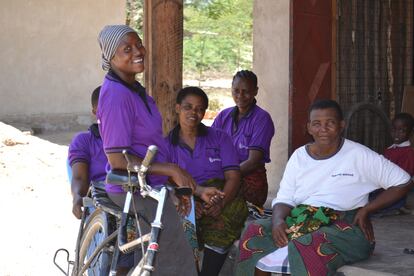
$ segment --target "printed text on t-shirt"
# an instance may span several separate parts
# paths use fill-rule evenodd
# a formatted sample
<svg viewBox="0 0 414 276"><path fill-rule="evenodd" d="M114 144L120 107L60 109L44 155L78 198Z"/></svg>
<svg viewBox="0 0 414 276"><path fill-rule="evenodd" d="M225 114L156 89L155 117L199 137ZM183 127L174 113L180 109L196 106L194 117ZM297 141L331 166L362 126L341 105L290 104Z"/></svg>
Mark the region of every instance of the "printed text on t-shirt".
<svg viewBox="0 0 414 276"><path fill-rule="evenodd" d="M344 176L354 176L354 174L352 173L337 173L339 174L335 174L331 175L331 177Z"/></svg>
<svg viewBox="0 0 414 276"><path fill-rule="evenodd" d="M211 163L216 162L220 162L221 160L221 158L215 158L209 157L210 164Z"/></svg>

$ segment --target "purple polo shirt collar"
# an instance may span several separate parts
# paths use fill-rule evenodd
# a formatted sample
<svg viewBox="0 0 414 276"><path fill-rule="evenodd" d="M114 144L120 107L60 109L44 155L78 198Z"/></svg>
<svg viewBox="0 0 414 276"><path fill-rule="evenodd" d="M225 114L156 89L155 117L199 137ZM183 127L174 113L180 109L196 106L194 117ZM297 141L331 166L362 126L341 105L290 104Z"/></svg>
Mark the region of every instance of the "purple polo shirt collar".
<svg viewBox="0 0 414 276"><path fill-rule="evenodd" d="M233 122L233 126L232 128L233 132L237 130L238 128L238 122L237 118L239 114L239 110L237 106L236 106L232 108L231 115ZM249 110L241 119L247 119L251 117L252 116L253 112L257 105L255 104L257 103L256 99L254 99L253 103Z"/></svg>
<svg viewBox="0 0 414 276"><path fill-rule="evenodd" d="M179 146L188 148L189 151L192 152L192 149L186 144L181 142L180 138L179 137L180 125L178 125L169 133L168 137L168 141L172 144L175 145L179 145ZM208 134L208 128L202 123L201 122L198 126L197 137L201 137L209 135Z"/></svg>
<svg viewBox="0 0 414 276"><path fill-rule="evenodd" d="M177 127L171 131L167 139L170 147L170 153L172 161L190 173L198 184L201 185L207 180L214 178L224 179L224 172L228 170L239 170L239 160L231 139L225 132L215 129L200 125L201 128L204 128L204 133L198 135L194 150L184 143L179 140L179 127Z"/></svg>
<svg viewBox="0 0 414 276"><path fill-rule="evenodd" d="M216 128L221 129L230 135L237 150L240 160L244 161L248 159L249 150L252 149L263 151L264 155L263 163L270 162L269 154L270 144L272 138L274 134L274 125L269 114L258 106L255 101L247 113L237 121L237 117L239 113L237 106L228 108L222 111L216 118L212 126Z"/></svg>
<svg viewBox="0 0 414 276"><path fill-rule="evenodd" d="M99 128L97 123L95 123L91 125L88 129L97 139L101 139L101 134L100 136Z"/></svg>
<svg viewBox="0 0 414 276"><path fill-rule="evenodd" d="M131 90L133 92L138 94L145 105L149 113L152 114L152 112L148 104L148 100L146 96L146 91L144 87L137 81L132 85L126 82L119 77L114 71L111 70L107 73L106 78L110 80L121 84L125 86Z"/></svg>
<svg viewBox="0 0 414 276"><path fill-rule="evenodd" d="M100 136L99 129L97 124L93 124L89 127L88 132L83 132L76 135L73 139L69 146L68 160L71 167L75 162L81 162L89 164L89 181L100 181L105 179L106 173L105 168L107 161L107 159L103 149L102 141Z"/></svg>

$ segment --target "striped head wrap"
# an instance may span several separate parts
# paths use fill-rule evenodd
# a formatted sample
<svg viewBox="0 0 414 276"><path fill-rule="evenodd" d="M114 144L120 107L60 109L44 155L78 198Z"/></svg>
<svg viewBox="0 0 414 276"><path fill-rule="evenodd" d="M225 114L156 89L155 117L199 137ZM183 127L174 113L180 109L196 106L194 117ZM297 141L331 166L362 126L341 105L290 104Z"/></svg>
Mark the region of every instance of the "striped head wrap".
<svg viewBox="0 0 414 276"><path fill-rule="evenodd" d="M98 39L99 44L102 52L102 69L108 71L110 68L110 61L113 57L122 37L126 34L132 32L136 33L136 31L130 27L126 25L106 25L99 34Z"/></svg>

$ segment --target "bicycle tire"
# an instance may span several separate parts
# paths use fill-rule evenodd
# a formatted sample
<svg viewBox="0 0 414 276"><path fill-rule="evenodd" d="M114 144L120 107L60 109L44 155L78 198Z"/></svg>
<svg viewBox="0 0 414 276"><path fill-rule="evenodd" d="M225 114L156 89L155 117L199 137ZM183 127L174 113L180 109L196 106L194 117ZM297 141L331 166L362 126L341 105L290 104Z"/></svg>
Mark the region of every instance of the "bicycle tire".
<svg viewBox="0 0 414 276"><path fill-rule="evenodd" d="M109 232L110 230L108 218L106 213L100 209L96 209L90 216L82 236L79 248L79 264L77 264L77 271L81 271L82 267L88 259L88 257L93 251L96 246L100 244L103 240L109 236ZM96 260L92 262L87 270L86 270L84 275L97 276L104 275L108 275L110 270L112 255L108 250L104 249L100 253L96 258Z"/></svg>
<svg viewBox="0 0 414 276"><path fill-rule="evenodd" d="M370 111L378 116L380 119L384 124L387 130L391 130L391 122L386 113L378 106L374 104L365 102L361 102L363 103L358 103L353 106L352 107L349 111L346 116L346 122L350 122L353 116L358 112L364 111L365 110ZM347 136L349 130L347 127L345 130L345 136Z"/></svg>
<svg viewBox="0 0 414 276"><path fill-rule="evenodd" d="M387 115L381 108L381 107L375 104L366 102L362 102L354 105L352 107L347 113L345 120L347 123L346 127L344 131L344 137L348 138L355 141L365 145L377 152L381 153L386 146L392 141L390 133L391 131L391 122ZM372 114L370 118L374 120L379 125L369 125L367 129L366 127L361 134L359 132L357 136L351 134L352 125L356 122L355 120L359 114ZM366 138L364 133L374 133L371 131L375 130L378 132L380 129L383 130L376 134L377 136L373 135ZM381 139L376 139L372 137L381 137Z"/></svg>

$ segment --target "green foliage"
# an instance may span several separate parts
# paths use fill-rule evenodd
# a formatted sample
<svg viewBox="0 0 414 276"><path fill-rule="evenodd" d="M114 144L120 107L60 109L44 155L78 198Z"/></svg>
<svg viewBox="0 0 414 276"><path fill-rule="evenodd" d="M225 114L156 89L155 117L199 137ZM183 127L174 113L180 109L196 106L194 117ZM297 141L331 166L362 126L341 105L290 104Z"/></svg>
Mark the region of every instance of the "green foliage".
<svg viewBox="0 0 414 276"><path fill-rule="evenodd" d="M219 99L215 98L209 100L209 106L208 108L209 110L219 112L221 109L223 105L222 104Z"/></svg>
<svg viewBox="0 0 414 276"><path fill-rule="evenodd" d="M189 6L199 10L202 10L206 8L212 1L213 0L184 0L184 3L185 7L189 7Z"/></svg>
<svg viewBox="0 0 414 276"><path fill-rule="evenodd" d="M143 32L144 28L143 27L144 17L143 10L144 4L144 0L126 0L126 23L124 24L128 25L137 31L141 38L143 38Z"/></svg>
<svg viewBox="0 0 414 276"><path fill-rule="evenodd" d="M209 71L218 71L230 74L240 69L251 69L252 65L252 0L212 0L208 1L194 0L187 0L185 3L186 7L184 11L184 71L188 73L196 70L199 79L205 79L204 72Z"/></svg>
<svg viewBox="0 0 414 276"><path fill-rule="evenodd" d="M242 69L251 69L252 65L252 18L253 0L184 0L184 58L183 63L184 73L193 75L197 73L199 81L205 79L207 74L213 72L218 72L230 76L236 71ZM126 23L138 31L141 37L143 37L143 0L126 0Z"/></svg>

